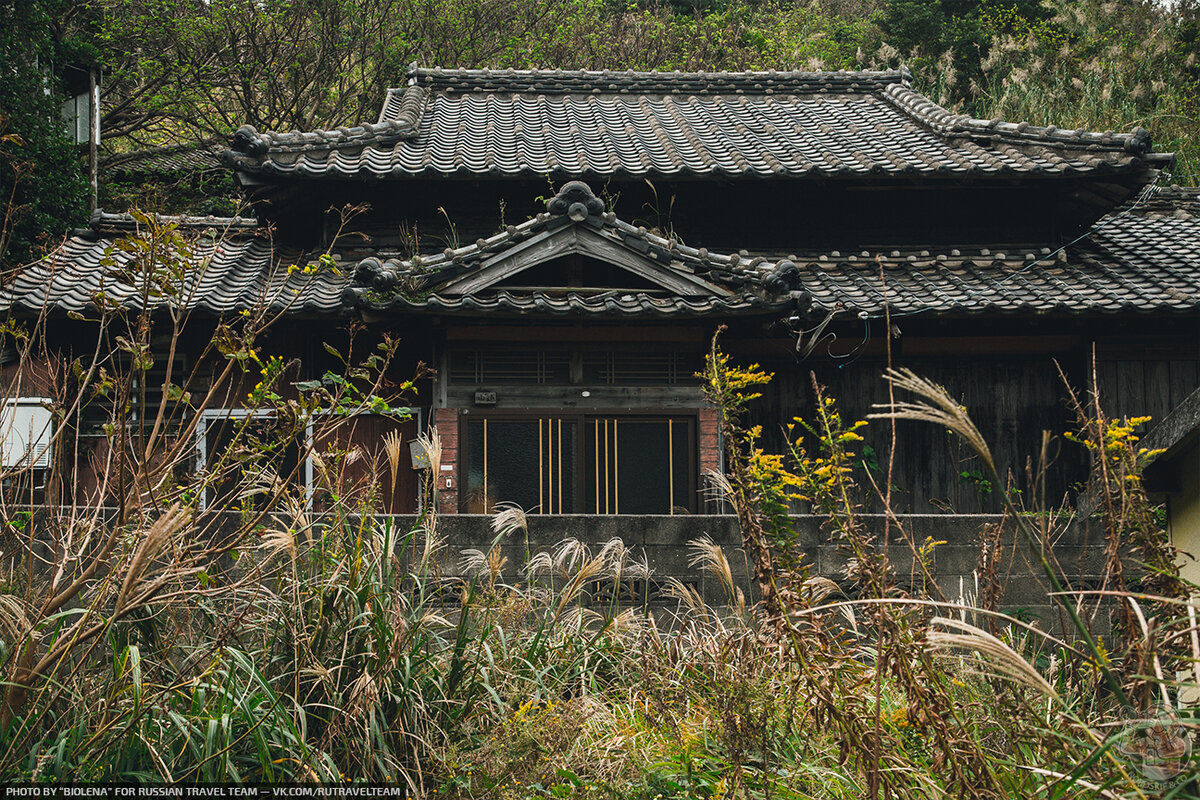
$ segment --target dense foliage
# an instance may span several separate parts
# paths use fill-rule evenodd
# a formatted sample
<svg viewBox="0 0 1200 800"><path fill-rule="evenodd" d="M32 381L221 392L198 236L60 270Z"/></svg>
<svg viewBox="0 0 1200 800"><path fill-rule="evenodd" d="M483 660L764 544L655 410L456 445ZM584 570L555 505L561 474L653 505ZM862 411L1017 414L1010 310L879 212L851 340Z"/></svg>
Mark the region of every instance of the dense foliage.
<svg viewBox="0 0 1200 800"><path fill-rule="evenodd" d="M72 154L58 132L51 98L35 88L63 62L62 52L86 48L105 68L102 126L106 156L176 143L214 141L247 122L261 129L314 129L374 119L385 87L402 84L408 64L510 68L537 67L664 70L849 69L909 66L917 88L957 112L1064 127L1125 131L1140 125L1150 130L1159 149L1180 153L1173 182L1200 183L1200 6L1193 0L1165 4L1146 0L724 0L272 0L11 0L0 5L4 69L0 113L27 145L4 144L4 189L21 173L16 199L3 199L12 214L13 260L25 258L41 239L56 237L80 212L83 196ZM174 183L162 194L174 210L196 210L205 190ZM135 183L109 186L103 198L109 205L132 204L147 188Z"/></svg>
<svg viewBox="0 0 1200 800"><path fill-rule="evenodd" d="M86 214L87 188L78 153L59 121L62 90L56 69L67 64L87 63L91 55L85 41L61 35L61 23L72 15L72 0L48 0L41 2L6 0L0 3L0 266L22 263L41 248L56 242L68 226L80 223Z"/></svg>

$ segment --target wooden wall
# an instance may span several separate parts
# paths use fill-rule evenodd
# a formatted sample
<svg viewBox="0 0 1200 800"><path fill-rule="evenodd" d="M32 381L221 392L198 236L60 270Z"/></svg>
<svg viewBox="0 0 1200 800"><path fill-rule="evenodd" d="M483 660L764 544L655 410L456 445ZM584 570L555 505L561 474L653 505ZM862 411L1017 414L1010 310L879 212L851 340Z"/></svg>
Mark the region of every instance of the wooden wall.
<svg viewBox="0 0 1200 800"><path fill-rule="evenodd" d="M1089 470L1085 449L1062 438L1064 432L1075 429L1075 416L1057 362L1076 391L1086 391L1091 382L1092 348L1102 407L1109 417L1150 416L1159 420L1196 388L1200 374L1200 336L1188 335L1198 327L1192 322L1164 335L1093 338L1087 332L1020 337L960 337L916 338L894 342L893 362L941 384L965 407L990 446L1001 474L1028 497L1027 465L1038 463L1043 429L1053 434L1048 452L1051 466L1046 486L1047 503L1056 504L1063 497L1072 497ZM839 359L772 354L759 343L731 340L727 349L742 361L758 360L776 377L753 408L751 422L763 425L768 448L778 449L786 446L780 425L795 416L810 418L814 409L812 375L837 399L847 421L865 418L874 404L888 401L888 385L880 378L887 363L876 342L860 355ZM958 439L930 424L903 420L896 425L897 440L893 470L893 506L898 512L920 513L943 512L970 513L999 511L999 487L984 484L981 463ZM879 466L870 472L884 487L890 436L890 422L872 421L864 434Z"/></svg>

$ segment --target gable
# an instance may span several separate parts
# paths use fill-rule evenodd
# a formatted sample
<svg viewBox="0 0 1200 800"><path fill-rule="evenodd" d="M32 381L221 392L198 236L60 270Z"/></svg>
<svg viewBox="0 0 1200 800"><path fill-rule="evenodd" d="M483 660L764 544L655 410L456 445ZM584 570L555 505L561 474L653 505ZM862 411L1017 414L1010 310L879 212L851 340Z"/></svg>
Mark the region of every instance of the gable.
<svg viewBox="0 0 1200 800"><path fill-rule="evenodd" d="M530 286L529 278L552 271L544 268L532 273L535 268L559 264L564 267L560 281L544 288L565 289L577 282L582 288L582 273L577 277L570 275L570 257L579 257L581 268L583 259L612 267L618 277L607 279L617 285L588 287L595 289L612 289L648 286L681 297L729 297L731 292L694 274L662 263L648 252L643 253L592 228L572 222L564 227L545 231L483 260L478 269L442 284L435 291L445 295L475 295L503 284ZM526 273L527 277L524 281L520 276Z"/></svg>
<svg viewBox="0 0 1200 800"><path fill-rule="evenodd" d="M550 294L569 292L592 294L599 292L629 292L665 295L669 292L662 286L619 266L576 253L556 258L527 268L495 283L475 294L498 290L517 292L541 291Z"/></svg>

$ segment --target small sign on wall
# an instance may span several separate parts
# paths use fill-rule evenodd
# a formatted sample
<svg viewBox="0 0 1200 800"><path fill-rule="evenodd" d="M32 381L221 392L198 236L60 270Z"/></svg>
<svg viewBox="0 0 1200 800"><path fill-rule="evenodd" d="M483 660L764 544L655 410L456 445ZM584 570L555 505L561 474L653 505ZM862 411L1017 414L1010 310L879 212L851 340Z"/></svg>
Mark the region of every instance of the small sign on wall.
<svg viewBox="0 0 1200 800"><path fill-rule="evenodd" d="M474 394L474 401L475 405L484 406L493 406L497 404L497 395L495 391L476 391Z"/></svg>

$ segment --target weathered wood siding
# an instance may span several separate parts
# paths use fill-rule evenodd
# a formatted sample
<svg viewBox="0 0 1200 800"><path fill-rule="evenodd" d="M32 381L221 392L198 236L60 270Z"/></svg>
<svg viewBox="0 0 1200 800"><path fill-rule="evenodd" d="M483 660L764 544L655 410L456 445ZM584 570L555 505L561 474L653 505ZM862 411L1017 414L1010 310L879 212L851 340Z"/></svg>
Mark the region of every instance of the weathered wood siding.
<svg viewBox="0 0 1200 800"><path fill-rule="evenodd" d="M1200 369L1200 343L1180 331L1152 339L1095 340L1082 335L1067 343L1046 336L988 341L955 337L896 345L892 361L942 385L964 406L991 447L1001 476L1028 497L1032 489L1027 472L1039 462L1043 431L1050 431L1046 501L1054 506L1087 479L1088 457L1083 448L1061 437L1077 424L1056 360L1073 388L1085 394L1092 381L1091 354L1095 348L1095 375L1104 411L1109 417L1150 416L1159 420L1196 388ZM777 450L786 446L781 425L798 416L811 421L814 408L812 375L838 400L845 421L864 419L874 404L888 402L888 387L881 377L887 362L878 352L840 360L772 356L761 347L733 341L728 348L736 356L741 349L775 374L775 379L752 409L750 422L763 425L767 448ZM893 508L906 513L956 512L961 513L995 512L1000 509L999 487L987 482L978 458L956 437L931 424L903 421L896 423L897 439L893 469ZM879 465L870 474L885 489L891 423L881 420L872 422L863 434ZM859 472L859 480L867 484L866 472Z"/></svg>

